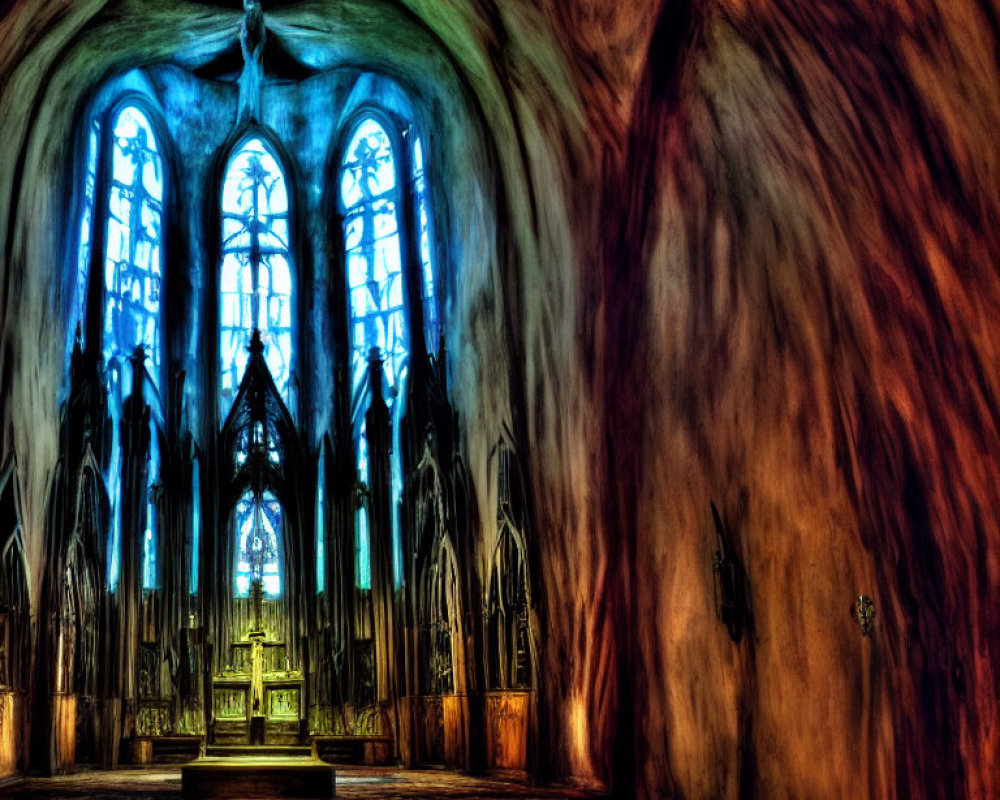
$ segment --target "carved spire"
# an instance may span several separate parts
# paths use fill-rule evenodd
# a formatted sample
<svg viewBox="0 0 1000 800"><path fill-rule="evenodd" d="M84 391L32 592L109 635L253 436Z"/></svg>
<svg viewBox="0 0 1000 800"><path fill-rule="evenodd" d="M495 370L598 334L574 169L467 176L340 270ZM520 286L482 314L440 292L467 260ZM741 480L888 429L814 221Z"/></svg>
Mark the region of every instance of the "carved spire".
<svg viewBox="0 0 1000 800"><path fill-rule="evenodd" d="M244 58L244 66L239 83L240 94L239 101L239 124L248 120L259 121L261 112L261 93L263 81L263 53L266 40L266 30L262 6L259 0L244 0L244 15L241 27L241 45Z"/></svg>

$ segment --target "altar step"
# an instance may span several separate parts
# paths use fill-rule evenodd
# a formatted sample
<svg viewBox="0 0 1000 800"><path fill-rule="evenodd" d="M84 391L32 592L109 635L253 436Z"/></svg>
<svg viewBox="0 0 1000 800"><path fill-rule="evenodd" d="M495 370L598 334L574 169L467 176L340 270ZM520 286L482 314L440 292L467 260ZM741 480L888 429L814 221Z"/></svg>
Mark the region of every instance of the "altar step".
<svg viewBox="0 0 1000 800"><path fill-rule="evenodd" d="M272 756L263 754L260 748L245 748L254 751L252 755L246 753L236 756L205 757L182 767L182 797L186 800L210 800L225 798L229 800L250 800L254 798L296 798L300 800L331 800L335 794L335 772L333 767L309 757Z"/></svg>
<svg viewBox="0 0 1000 800"><path fill-rule="evenodd" d="M311 747L307 745L207 745L205 753L205 757L265 757L269 758L286 757L311 757Z"/></svg>

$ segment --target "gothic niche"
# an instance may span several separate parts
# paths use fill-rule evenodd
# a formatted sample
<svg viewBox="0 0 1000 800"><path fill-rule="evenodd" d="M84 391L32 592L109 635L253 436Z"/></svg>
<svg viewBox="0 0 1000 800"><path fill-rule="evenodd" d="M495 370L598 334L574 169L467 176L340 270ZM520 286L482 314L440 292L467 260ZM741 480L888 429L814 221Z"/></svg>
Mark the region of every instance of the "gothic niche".
<svg viewBox="0 0 1000 800"><path fill-rule="evenodd" d="M294 544L299 541L306 499L302 485L293 478L306 472L304 452L294 424L265 359L261 332L254 329L248 350L249 358L221 433L219 475L227 477L221 491L219 530L224 532L212 554L215 576L206 588L227 601L218 604L212 615L213 639L225 644L217 650L212 683L210 742L222 744L297 744L305 732L303 652L297 634L300 619L306 616L315 574L303 564L303 557Z"/></svg>
<svg viewBox="0 0 1000 800"><path fill-rule="evenodd" d="M487 693L487 758L490 766L504 769L525 770L527 766L527 744L534 700L532 690L535 685L534 645L531 627L532 602L527 540L527 497L521 469L516 453L506 438L501 438L494 451L492 478L496 480L497 502L496 521L498 535L489 560L484 611L486 630L485 636Z"/></svg>
<svg viewBox="0 0 1000 800"><path fill-rule="evenodd" d="M79 498L76 531L69 543L64 569L58 621L56 692L74 700L76 712L76 759L88 763L100 762L102 753L100 735L102 723L100 673L103 653L98 652L100 621L98 565L100 558L93 544L96 540L91 534L96 503L100 500L93 463L85 463L79 486Z"/></svg>
<svg viewBox="0 0 1000 800"><path fill-rule="evenodd" d="M27 749L22 740L25 732L26 699L29 677L31 642L29 597L22 537L20 502L15 464L13 457L0 473L0 766L5 772L24 768L23 757Z"/></svg>
<svg viewBox="0 0 1000 800"><path fill-rule="evenodd" d="M463 691L465 682L461 654L463 640L460 583L455 546L448 525L445 493L441 484L441 474L427 447L415 478L414 529L419 541L416 594L418 636L416 665L419 671L420 714L422 722L417 743L420 762L442 764L461 758L461 754L446 755L446 739L456 736L463 709L453 707L456 688Z"/></svg>

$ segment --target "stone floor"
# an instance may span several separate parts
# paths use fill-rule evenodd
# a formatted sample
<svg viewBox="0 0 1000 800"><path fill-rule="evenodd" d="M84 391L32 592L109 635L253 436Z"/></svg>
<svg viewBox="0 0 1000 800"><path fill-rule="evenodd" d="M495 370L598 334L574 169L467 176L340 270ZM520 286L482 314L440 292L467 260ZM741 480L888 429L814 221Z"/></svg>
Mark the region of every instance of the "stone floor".
<svg viewBox="0 0 1000 800"><path fill-rule="evenodd" d="M529 787L517 782L490 778L479 778L442 770L401 770L393 768L371 768L337 767L337 798L363 798L369 800L414 800L421 798L448 800L473 800L493 798L505 800L592 800L600 795L573 789L549 787L543 788ZM30 800L163 800L181 800L181 773L180 766L82 772L73 775L50 778L30 778L21 783L0 788L0 796Z"/></svg>

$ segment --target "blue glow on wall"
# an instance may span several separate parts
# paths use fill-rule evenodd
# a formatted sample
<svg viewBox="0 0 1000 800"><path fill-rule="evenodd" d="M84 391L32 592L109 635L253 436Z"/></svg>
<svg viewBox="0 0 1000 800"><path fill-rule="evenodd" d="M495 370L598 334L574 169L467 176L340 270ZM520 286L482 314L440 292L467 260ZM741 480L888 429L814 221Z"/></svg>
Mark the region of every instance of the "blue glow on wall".
<svg viewBox="0 0 1000 800"><path fill-rule="evenodd" d="M241 144L228 163L222 194L222 261L220 273L220 413L224 417L230 410L248 361L247 347L254 327L260 330L267 365L279 392L287 403L292 354L292 282L289 258L289 204L285 177L272 149L261 138L250 138Z"/></svg>

